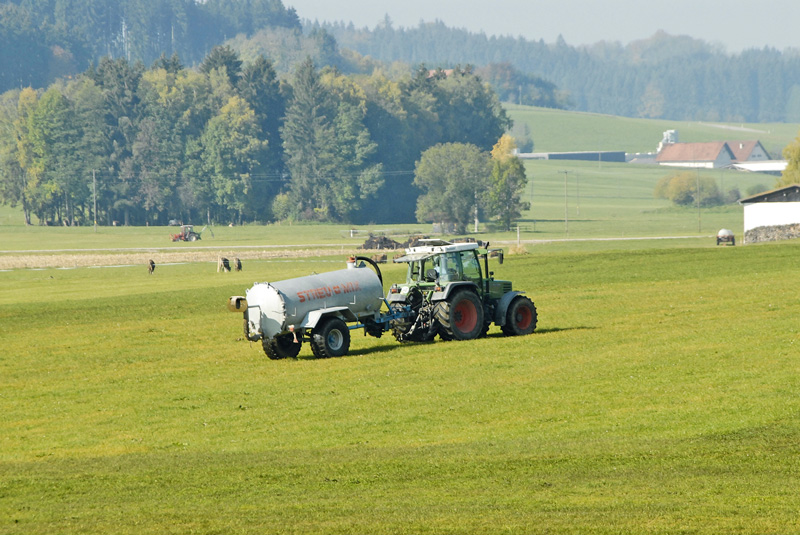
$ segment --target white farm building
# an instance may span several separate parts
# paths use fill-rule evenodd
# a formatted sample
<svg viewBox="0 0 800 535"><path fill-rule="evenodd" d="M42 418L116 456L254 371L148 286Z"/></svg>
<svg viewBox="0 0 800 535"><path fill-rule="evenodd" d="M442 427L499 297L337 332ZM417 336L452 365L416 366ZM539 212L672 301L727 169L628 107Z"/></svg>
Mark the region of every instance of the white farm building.
<svg viewBox="0 0 800 535"><path fill-rule="evenodd" d="M738 202L744 207L744 242L748 243L800 237L800 184L794 184L742 199Z"/></svg>

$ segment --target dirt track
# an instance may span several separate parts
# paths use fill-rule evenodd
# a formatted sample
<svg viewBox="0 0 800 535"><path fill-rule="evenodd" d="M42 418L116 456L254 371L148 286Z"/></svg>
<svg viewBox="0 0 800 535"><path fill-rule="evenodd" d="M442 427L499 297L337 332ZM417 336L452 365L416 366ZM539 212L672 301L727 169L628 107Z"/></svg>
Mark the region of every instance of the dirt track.
<svg viewBox="0 0 800 535"><path fill-rule="evenodd" d="M151 258L157 264L200 262L217 262L219 257L236 258L243 260L261 259L302 258L325 256L336 256L343 257L353 254L369 256L374 254L392 252L388 250L363 250L355 248L352 244L334 244L318 245L308 244L303 249L286 246L266 246L233 248L225 250L208 247L196 247L184 250L164 249L149 250L137 249L116 249L80 251L73 250L53 251L0 251L0 270L44 268L65 268L126 265L146 265ZM623 238L573 238L538 240L523 240L519 243L523 245L532 245L561 242L599 241L661 240L707 238L712 239L713 235L699 236L633 237ZM518 243L516 240L494 241L495 245L513 246Z"/></svg>
<svg viewBox="0 0 800 535"><path fill-rule="evenodd" d="M201 262L217 262L219 257L238 258L242 260L263 259L294 258L351 254L351 251L338 248L321 248L317 249L250 249L233 251L229 250L173 251L146 251L107 253L96 251L81 253L72 252L61 254L35 253L16 253L0 254L0 270L43 268L65 268L125 265L146 265L151 258L157 264ZM360 255L368 252L359 250Z"/></svg>

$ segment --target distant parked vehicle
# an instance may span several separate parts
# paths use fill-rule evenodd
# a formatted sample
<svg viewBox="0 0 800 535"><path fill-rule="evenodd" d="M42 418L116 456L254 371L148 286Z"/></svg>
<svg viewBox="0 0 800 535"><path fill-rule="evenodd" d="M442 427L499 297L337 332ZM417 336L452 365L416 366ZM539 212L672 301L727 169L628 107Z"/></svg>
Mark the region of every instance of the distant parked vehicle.
<svg viewBox="0 0 800 535"><path fill-rule="evenodd" d="M718 245L723 244L735 246L735 237L732 231L728 229L722 229L717 233L716 244Z"/></svg>

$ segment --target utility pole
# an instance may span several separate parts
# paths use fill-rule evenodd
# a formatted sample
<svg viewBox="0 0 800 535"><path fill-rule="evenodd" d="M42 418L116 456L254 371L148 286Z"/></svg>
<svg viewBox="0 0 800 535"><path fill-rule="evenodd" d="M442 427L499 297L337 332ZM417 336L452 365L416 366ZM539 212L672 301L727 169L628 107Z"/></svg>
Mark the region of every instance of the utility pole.
<svg viewBox="0 0 800 535"><path fill-rule="evenodd" d="M92 170L93 180L93 200L94 208L93 212L94 228L94 232L97 233L97 210L96 187L96 177L95 170Z"/></svg>
<svg viewBox="0 0 800 535"><path fill-rule="evenodd" d="M568 175L568 171L563 171L564 175L564 188L565 210L564 214L565 226L565 232L567 236L569 235L568 226L568 184L567 179Z"/></svg>

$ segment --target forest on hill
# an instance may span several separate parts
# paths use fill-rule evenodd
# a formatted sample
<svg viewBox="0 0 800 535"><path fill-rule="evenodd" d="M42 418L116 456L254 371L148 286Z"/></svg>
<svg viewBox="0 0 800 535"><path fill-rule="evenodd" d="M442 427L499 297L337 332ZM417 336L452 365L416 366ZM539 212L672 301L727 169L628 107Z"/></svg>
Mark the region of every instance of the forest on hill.
<svg viewBox="0 0 800 535"><path fill-rule="evenodd" d="M447 27L443 22L422 23L412 28L396 28L388 20L372 29L355 27L345 23L304 23L307 29L320 28L334 36L340 46L385 62L401 61L437 65L466 63L481 66L500 63L509 65L519 72L546 80L559 88L562 99L571 109L630 117L733 122L800 122L800 50L779 51L771 48L745 50L739 54L729 54L714 45L686 36L672 36L662 32L624 46L618 42L600 42L590 46L571 47L561 38L555 43L526 40L522 38L489 36ZM505 100L519 104L512 91Z"/></svg>
<svg viewBox="0 0 800 535"><path fill-rule="evenodd" d="M102 57L123 58L149 65L163 54L169 57L176 53L186 65L198 65L214 46L239 34L248 34L265 27L282 28L300 31L300 23L293 9L287 9L280 0L5 0L0 6L0 91L28 86L38 88L47 86L58 77L74 75L83 71L92 63L97 64Z"/></svg>
<svg viewBox="0 0 800 535"><path fill-rule="evenodd" d="M356 28L352 24L303 21L280 0L8 0L0 5L0 91L29 86L42 89L59 77L76 75L106 56L150 65L161 56L177 55L185 66L198 66L214 46L227 43L247 62L266 55L281 78L287 76L308 56L319 66L333 66L346 74L369 74L378 68L392 78L408 74L421 64L443 69L469 65L491 85L502 101L631 117L732 122L800 122L800 50L750 49L734 55L702 40L662 33L624 45L617 42L599 42L590 46L573 46L560 39L553 43L506 36L491 36L448 27L443 22L421 23L415 27L395 27L389 19L373 28Z"/></svg>

